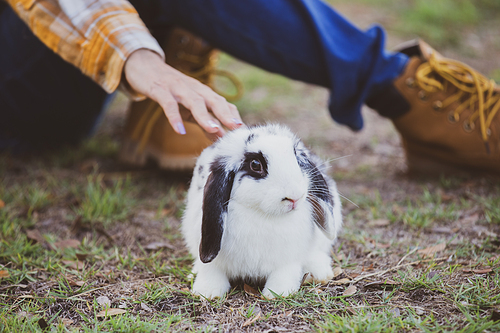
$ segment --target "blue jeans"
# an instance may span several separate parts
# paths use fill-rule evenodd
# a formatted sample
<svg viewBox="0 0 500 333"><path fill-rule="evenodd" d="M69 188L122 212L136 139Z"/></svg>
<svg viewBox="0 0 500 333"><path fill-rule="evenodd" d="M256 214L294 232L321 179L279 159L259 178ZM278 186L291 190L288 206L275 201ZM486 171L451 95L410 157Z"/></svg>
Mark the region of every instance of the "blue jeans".
<svg viewBox="0 0 500 333"><path fill-rule="evenodd" d="M334 120L355 130L362 129L363 123L360 108L370 98L384 92L404 69L408 59L406 55L398 53L389 53L384 50L385 34L381 27L375 26L366 31L361 31L320 0L253 0L247 1L217 0L130 0L154 36L159 36L167 29L173 26L180 26L202 37L218 48L240 59L269 71L281 74L290 78L326 87L331 91L329 110ZM14 128L24 135L21 140L47 137L61 141L76 141L89 132L98 116L105 96L104 91L47 49L31 34L23 23L7 8L0 15L0 124L0 140Z"/></svg>

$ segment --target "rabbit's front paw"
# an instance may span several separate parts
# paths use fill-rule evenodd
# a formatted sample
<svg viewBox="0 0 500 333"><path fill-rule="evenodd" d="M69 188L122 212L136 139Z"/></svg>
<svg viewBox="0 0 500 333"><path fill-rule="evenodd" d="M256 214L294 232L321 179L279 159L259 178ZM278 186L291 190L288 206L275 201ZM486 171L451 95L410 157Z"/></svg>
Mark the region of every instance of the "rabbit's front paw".
<svg viewBox="0 0 500 333"><path fill-rule="evenodd" d="M329 266L323 266L321 267L314 267L309 273L305 281L306 282L308 283L315 282L319 283L324 284L328 283L334 276L333 269Z"/></svg>
<svg viewBox="0 0 500 333"><path fill-rule="evenodd" d="M324 284L331 280L334 276L334 274L331 265L331 258L324 253L316 252L311 257L308 263L305 268L307 272L309 272L306 282L316 282Z"/></svg>
<svg viewBox="0 0 500 333"><path fill-rule="evenodd" d="M271 299L278 295L285 297L290 295L298 291L300 287L300 283L303 275L301 267L297 265L292 265L294 266L285 267L273 272L268 278L264 289L261 294L267 299Z"/></svg>
<svg viewBox="0 0 500 333"><path fill-rule="evenodd" d="M230 288L230 285L226 286L218 285L220 286L209 285L198 283L199 284L194 283L192 291L194 295L202 296L208 299L220 298L223 297Z"/></svg>
<svg viewBox="0 0 500 333"><path fill-rule="evenodd" d="M196 295L200 295L208 299L211 299L219 297L223 297L230 289L230 283L226 276L221 272L217 270L212 269L208 270L200 270L195 280L193 285L192 292Z"/></svg>

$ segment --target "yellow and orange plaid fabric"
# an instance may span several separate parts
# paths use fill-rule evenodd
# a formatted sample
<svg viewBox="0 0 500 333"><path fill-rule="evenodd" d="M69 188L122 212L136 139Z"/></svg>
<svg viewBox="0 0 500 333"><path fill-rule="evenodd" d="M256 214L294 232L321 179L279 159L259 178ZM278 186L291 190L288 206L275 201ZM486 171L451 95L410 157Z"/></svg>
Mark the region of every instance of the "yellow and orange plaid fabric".
<svg viewBox="0 0 500 333"><path fill-rule="evenodd" d="M26 22L34 33L41 41L65 60L74 65L100 85L108 92L114 91L121 83L123 66L128 56L136 50L145 48L155 51L164 58L163 51L157 42L151 35L132 5L127 0L6 0L16 13ZM129 92L139 100L142 96Z"/></svg>

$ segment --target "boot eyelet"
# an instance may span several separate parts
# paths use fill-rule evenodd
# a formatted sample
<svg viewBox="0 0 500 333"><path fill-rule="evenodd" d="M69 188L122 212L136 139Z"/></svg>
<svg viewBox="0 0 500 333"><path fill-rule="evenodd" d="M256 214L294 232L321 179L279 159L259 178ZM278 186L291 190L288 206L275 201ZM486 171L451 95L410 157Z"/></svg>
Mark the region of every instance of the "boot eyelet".
<svg viewBox="0 0 500 333"><path fill-rule="evenodd" d="M426 101L428 97L427 94L424 90L420 90L418 93L418 98L423 101Z"/></svg>
<svg viewBox="0 0 500 333"><path fill-rule="evenodd" d="M466 120L465 122L464 120L463 127L465 131L470 133L471 132L475 129L475 124L471 122L468 120Z"/></svg>
<svg viewBox="0 0 500 333"><path fill-rule="evenodd" d="M456 117L454 113L455 112L451 112L448 116L448 121L453 124L457 123L459 120L459 116Z"/></svg>
<svg viewBox="0 0 500 333"><path fill-rule="evenodd" d="M435 101L432 105L433 109L436 111L441 111L443 107L443 103L440 101L439 100Z"/></svg>
<svg viewBox="0 0 500 333"><path fill-rule="evenodd" d="M415 79L411 77L408 77L405 81L406 85L411 88L415 88L416 86Z"/></svg>

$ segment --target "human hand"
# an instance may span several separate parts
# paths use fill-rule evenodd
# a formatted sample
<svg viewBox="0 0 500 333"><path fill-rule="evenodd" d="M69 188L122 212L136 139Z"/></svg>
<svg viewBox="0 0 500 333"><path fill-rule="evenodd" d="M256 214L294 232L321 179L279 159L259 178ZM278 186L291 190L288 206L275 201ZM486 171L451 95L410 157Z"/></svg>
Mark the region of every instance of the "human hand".
<svg viewBox="0 0 500 333"><path fill-rule="evenodd" d="M216 93L209 87L166 64L158 54L146 49L139 49L131 54L124 65L124 75L131 88L155 101L161 106L173 129L180 134L186 134L182 120L195 120L207 133L222 137L225 133L221 123L230 129L235 129L243 124L237 109L233 104L229 103L221 96ZM178 103L185 107L188 111L179 108ZM209 109L215 116L210 114Z"/></svg>

